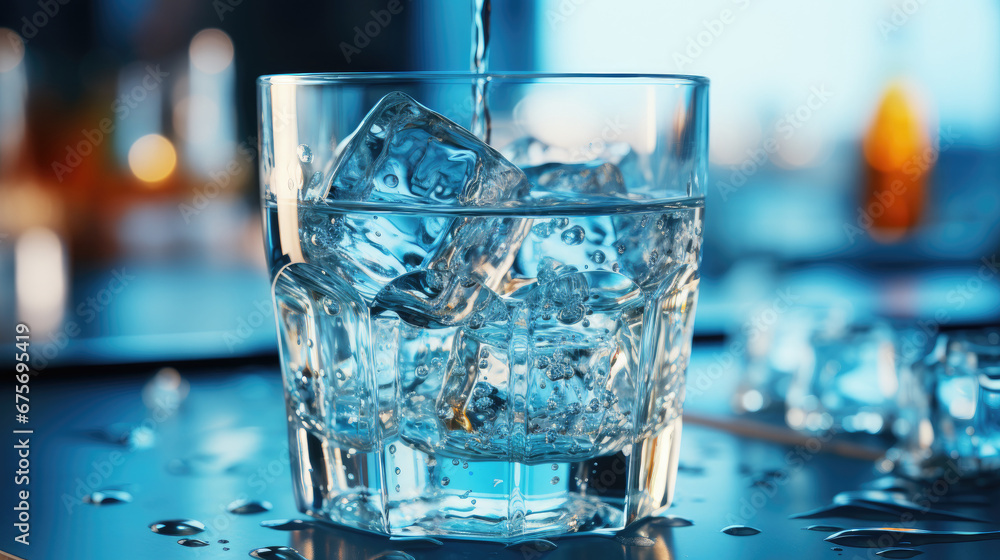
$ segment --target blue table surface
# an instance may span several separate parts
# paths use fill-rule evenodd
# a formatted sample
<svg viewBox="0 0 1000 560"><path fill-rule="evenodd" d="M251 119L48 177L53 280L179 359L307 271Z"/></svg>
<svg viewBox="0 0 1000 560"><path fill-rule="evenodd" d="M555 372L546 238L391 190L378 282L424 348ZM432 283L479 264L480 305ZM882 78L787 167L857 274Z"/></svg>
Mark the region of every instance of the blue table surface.
<svg viewBox="0 0 1000 560"><path fill-rule="evenodd" d="M877 475L872 462L828 453L805 453L802 460L789 460L795 446L741 436L688 421L683 428L681 464L674 503L667 514L691 519L693 527L649 529L655 546L626 546L612 538L588 536L557 539L558 548L548 552L489 543L449 541L438 547L407 546L371 535L322 526L287 533L259 526L262 520L305 517L296 510L292 496L280 375L275 367L246 367L234 370L180 371L190 385L189 394L177 414L157 418L142 402L142 386L155 369L144 368L128 379L46 380L43 375L32 382L31 529L29 547L14 542L12 526L5 521L1 549L27 559L245 558L252 549L265 546L291 546L311 560L324 558L367 559L389 550L405 550L416 558L583 558L876 558L874 549L832 550L823 533L803 529L818 523L850 528L875 526L879 523L843 519L791 520L788 515L826 505L836 492L856 489ZM176 544L178 538L155 534L147 527L158 520L190 517L205 523L208 531L196 536L212 543L206 548L189 548ZM694 416L728 419L725 395L731 394L732 375L719 379L717 389L688 399L687 410ZM1000 544L992 542L926 546L922 558L997 557ZM85 492L112 488L125 489L135 497L130 504L95 506L79 501ZM102 439L100 435L115 425L145 425L135 448ZM989 525L947 522L917 526L982 531L1000 526L1000 507L969 512L996 522ZM254 515L233 515L226 506L238 498L270 501L274 510ZM758 535L737 538L719 530L736 522L762 530ZM10 519L15 487L7 482L3 487L5 519ZM710 359L717 348L698 348L691 369ZM755 484L765 470L783 471L778 483ZM13 459L3 461L5 482L12 478Z"/></svg>

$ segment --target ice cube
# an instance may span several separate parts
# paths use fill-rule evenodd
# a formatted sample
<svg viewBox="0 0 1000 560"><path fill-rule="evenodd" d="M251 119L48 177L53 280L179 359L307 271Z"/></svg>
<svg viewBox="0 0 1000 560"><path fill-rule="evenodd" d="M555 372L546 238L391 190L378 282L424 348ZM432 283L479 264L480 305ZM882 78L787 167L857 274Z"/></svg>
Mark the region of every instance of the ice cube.
<svg viewBox="0 0 1000 560"><path fill-rule="evenodd" d="M508 415L508 389L509 373L508 332L505 325L492 325L481 329L462 328L456 336L440 394L436 401L436 414L443 428L444 437L441 446L461 455L506 458L509 452L506 442L509 434Z"/></svg>
<svg viewBox="0 0 1000 560"><path fill-rule="evenodd" d="M629 440L634 425L632 415L638 392L639 353L644 305L644 298L638 286L620 274L604 271L567 272L551 280L531 286L525 299L529 347L527 417L528 443L526 453L528 461L542 460L557 448L560 452L583 457L617 451Z"/></svg>
<svg viewBox="0 0 1000 560"><path fill-rule="evenodd" d="M378 406L371 389L375 372L368 307L357 291L339 277L328 274L318 267L307 263L293 263L282 268L275 281L274 294L279 324L279 342L291 410L312 430L344 446L369 451L375 444L380 427Z"/></svg>
<svg viewBox="0 0 1000 560"><path fill-rule="evenodd" d="M501 298L474 277L456 275L430 270L423 270L402 275L388 284L376 295L372 308L373 315L389 312L395 313L403 322L415 327L435 329L459 326L468 324L472 328L479 328L491 322L505 322L509 317L506 306Z"/></svg>
<svg viewBox="0 0 1000 560"><path fill-rule="evenodd" d="M621 170L613 164L599 160L570 164L550 163L524 169L527 178L534 186L531 191L532 198L572 199L573 197L590 196L622 197L627 193Z"/></svg>
<svg viewBox="0 0 1000 560"><path fill-rule="evenodd" d="M482 206L509 200L528 188L524 174L495 150L456 123L418 103L402 92L391 92L378 102L351 137L334 166L330 188L323 198L355 200L371 200L457 203L464 205Z"/></svg>
<svg viewBox="0 0 1000 560"><path fill-rule="evenodd" d="M370 215L333 212L324 202L337 200L390 202L398 204L438 202L451 205L480 206L499 204L526 196L530 187L522 171L465 129L400 92L392 92L379 101L352 135L342 143L326 189L309 190L299 208L303 251L307 259L316 261L354 285L369 300L394 277L422 268L446 269L456 274L476 275L493 290L510 267L521 241L526 237L530 221L504 218L451 218L430 216Z"/></svg>
<svg viewBox="0 0 1000 560"><path fill-rule="evenodd" d="M528 136L519 138L508 144L501 151L502 155L512 162L523 168L527 166L534 166L546 163L564 161L569 157L569 153L564 150L555 149L538 139Z"/></svg>
<svg viewBox="0 0 1000 560"><path fill-rule="evenodd" d="M298 211L302 253L305 259L333 273L353 286L367 301L371 301L379 290L394 278L418 268L432 251L434 244L443 234L449 222L448 218L429 216L397 216L338 213L318 204L299 203Z"/></svg>
<svg viewBox="0 0 1000 560"><path fill-rule="evenodd" d="M431 269L456 275L473 276L479 279L492 290L498 290L517 256L522 243L528 235L532 224L530 219L500 217L462 217L454 219L432 255L425 260L424 266Z"/></svg>
<svg viewBox="0 0 1000 560"><path fill-rule="evenodd" d="M400 435L408 444L429 454L442 453L454 457L506 459L511 453L506 439L509 435L507 407L508 399L508 329L506 324L492 324L476 329L467 327L427 331L435 341L448 341L449 352L442 367L438 350L431 353L436 364L433 370L417 376L414 389L406 395L402 425Z"/></svg>

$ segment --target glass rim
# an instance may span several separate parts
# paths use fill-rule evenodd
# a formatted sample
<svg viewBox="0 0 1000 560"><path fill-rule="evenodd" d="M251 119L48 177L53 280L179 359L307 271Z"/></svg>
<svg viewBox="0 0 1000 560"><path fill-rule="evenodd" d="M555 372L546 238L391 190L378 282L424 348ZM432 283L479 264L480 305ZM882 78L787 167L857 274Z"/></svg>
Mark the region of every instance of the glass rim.
<svg viewBox="0 0 1000 560"><path fill-rule="evenodd" d="M470 81L480 79L520 82L543 81L550 83L624 84L641 85L670 85L692 87L709 86L710 80L703 76L680 74L636 73L570 73L548 72L491 72L480 74L470 71L407 71L405 72L330 72L308 73L270 74L259 76L256 81L258 86L263 87L274 85L306 85L383 83L396 82Z"/></svg>

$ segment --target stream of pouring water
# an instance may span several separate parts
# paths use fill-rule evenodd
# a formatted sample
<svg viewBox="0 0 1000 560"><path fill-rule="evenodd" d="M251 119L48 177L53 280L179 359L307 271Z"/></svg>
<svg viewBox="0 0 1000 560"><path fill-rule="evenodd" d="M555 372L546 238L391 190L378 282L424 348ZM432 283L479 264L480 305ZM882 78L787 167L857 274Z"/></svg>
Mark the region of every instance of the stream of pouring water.
<svg viewBox="0 0 1000 560"><path fill-rule="evenodd" d="M473 87L474 108L471 128L471 132L488 144L491 136L490 125L490 116L486 98L486 90L488 82L485 76L488 70L490 22L491 0L473 0L472 71L481 76L477 78Z"/></svg>

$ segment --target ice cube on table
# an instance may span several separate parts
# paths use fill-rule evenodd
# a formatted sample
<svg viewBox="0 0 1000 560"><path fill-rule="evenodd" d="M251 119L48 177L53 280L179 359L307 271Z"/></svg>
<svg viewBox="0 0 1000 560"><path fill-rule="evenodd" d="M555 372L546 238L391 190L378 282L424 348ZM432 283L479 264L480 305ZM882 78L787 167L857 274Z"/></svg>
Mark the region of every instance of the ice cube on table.
<svg viewBox="0 0 1000 560"><path fill-rule="evenodd" d="M404 93L392 92L378 102L351 137L334 166L329 190L321 197L334 199L457 203L464 205L482 206L509 200L528 188L523 173L494 150L460 125L425 107Z"/></svg>
<svg viewBox="0 0 1000 560"><path fill-rule="evenodd" d="M641 344L644 298L637 285L618 273L602 271L568 272L532 286L526 295L524 309L529 349L526 414L527 434L526 461L540 461L554 451L585 457L617 451L631 438L634 424L633 411L638 393L639 349Z"/></svg>
<svg viewBox="0 0 1000 560"><path fill-rule="evenodd" d="M274 295L279 324L279 342L290 407L306 426L343 446L363 450L372 450L380 429L378 402L372 393L376 378L368 307L357 291L340 278L326 273L317 266L306 263L291 263L280 270L275 280Z"/></svg>
<svg viewBox="0 0 1000 560"><path fill-rule="evenodd" d="M468 325L472 328L479 328L491 322L504 322L509 318L507 309L502 299L474 277L456 275L430 270L422 270L405 274L395 279L383 288L376 296L371 310L373 315L392 312L409 325L416 327L434 329Z"/></svg>

